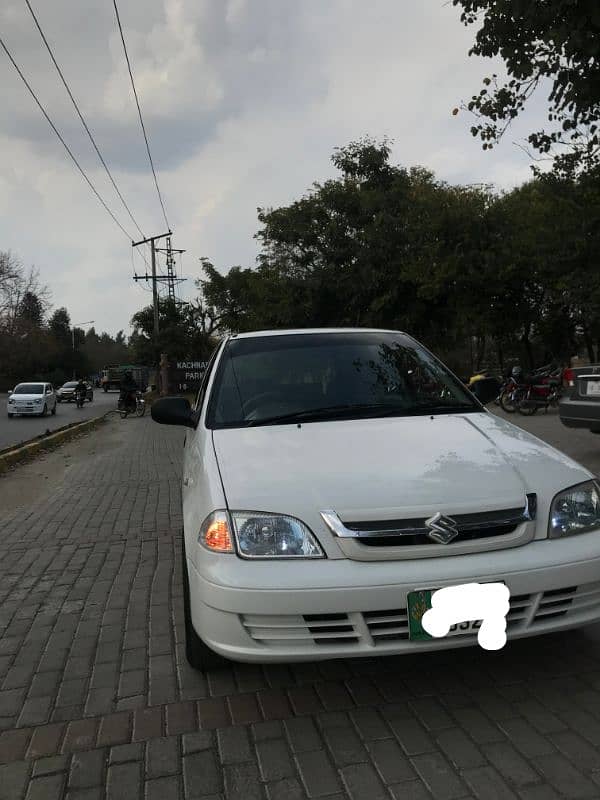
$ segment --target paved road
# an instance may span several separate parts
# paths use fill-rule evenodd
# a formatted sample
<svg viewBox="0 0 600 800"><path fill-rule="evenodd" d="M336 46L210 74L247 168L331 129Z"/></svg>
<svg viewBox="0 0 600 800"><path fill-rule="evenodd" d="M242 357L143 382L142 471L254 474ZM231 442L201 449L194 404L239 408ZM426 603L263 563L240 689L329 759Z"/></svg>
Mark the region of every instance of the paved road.
<svg viewBox="0 0 600 800"><path fill-rule="evenodd" d="M7 394L0 394L0 450L33 438L48 431L52 431L73 422L97 416L105 411L110 407L116 407L119 392L105 392L95 389L93 402L85 404L82 409L78 409L74 403L61 403L57 405L57 413L43 418L37 417L17 417L9 419L6 413L6 406Z"/></svg>
<svg viewBox="0 0 600 800"><path fill-rule="evenodd" d="M475 648L423 655L270 666L238 665L202 676L189 668L183 653L180 479L181 431L154 425L149 418L120 421L112 417L100 430L0 478L0 766L1 800L118 800L154 800L238 798L242 800L411 800L552 800L556 798L600 798L600 627L515 642L495 654ZM570 454L594 466L600 440L586 433L565 439ZM565 436L556 418L515 420L552 440Z"/></svg>

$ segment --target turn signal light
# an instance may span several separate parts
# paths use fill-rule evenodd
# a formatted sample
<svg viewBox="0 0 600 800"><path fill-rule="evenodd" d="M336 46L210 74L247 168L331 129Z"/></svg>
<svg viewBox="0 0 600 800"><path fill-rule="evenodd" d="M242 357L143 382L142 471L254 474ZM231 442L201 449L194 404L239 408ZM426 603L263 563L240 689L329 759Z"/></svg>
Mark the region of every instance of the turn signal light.
<svg viewBox="0 0 600 800"><path fill-rule="evenodd" d="M234 552L233 542L226 512L219 511L212 514L207 518L201 528L199 540L206 548L214 552L226 553L230 553Z"/></svg>

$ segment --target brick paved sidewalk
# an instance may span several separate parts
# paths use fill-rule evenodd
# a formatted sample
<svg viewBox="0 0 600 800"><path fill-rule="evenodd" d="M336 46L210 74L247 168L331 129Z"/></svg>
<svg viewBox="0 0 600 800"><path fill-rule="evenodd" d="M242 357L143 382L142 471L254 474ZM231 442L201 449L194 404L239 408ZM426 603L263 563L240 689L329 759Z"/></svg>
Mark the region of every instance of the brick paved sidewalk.
<svg viewBox="0 0 600 800"><path fill-rule="evenodd" d="M108 423L121 439L117 448L102 450L84 466L70 467L63 487L26 510L0 513L0 800L55 800L218 798L401 800L463 798L541 800L556 798L600 798L600 641L596 628L513 643L495 654L471 648L429 655L260 667L238 664L203 677L189 668L184 657L180 555L180 480L181 432L136 419Z"/></svg>

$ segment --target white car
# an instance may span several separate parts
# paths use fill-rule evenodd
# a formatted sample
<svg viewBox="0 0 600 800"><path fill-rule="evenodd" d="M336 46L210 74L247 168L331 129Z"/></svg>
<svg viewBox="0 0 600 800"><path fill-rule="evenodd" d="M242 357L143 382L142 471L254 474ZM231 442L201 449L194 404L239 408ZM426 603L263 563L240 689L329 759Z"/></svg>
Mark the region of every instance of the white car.
<svg viewBox="0 0 600 800"><path fill-rule="evenodd" d="M460 584L502 582L510 589L507 640L583 625L600 619L600 488L591 472L538 439L487 411L429 351L403 332L360 329L309 329L240 334L225 338L214 355L193 409L185 398L163 398L151 407L157 422L187 426L183 472L183 578L188 661L198 669L216 665L218 657L250 662L279 662L419 652L476 643L479 622L457 625L446 638L434 638L420 624L436 590Z"/></svg>
<svg viewBox="0 0 600 800"><path fill-rule="evenodd" d="M56 414L57 397L52 384L41 382L19 383L9 394L7 401L7 413L9 418L17 415L38 416L45 416L49 413Z"/></svg>

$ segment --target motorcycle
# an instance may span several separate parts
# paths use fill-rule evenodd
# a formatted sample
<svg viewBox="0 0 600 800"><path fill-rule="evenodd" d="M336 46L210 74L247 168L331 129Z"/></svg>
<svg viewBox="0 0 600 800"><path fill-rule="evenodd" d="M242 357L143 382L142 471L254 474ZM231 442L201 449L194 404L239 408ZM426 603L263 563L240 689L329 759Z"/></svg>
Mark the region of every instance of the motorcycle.
<svg viewBox="0 0 600 800"><path fill-rule="evenodd" d="M539 408L544 408L547 414L548 407L557 407L561 397L563 381L563 370L550 365L541 368L527 376L523 376L522 370L516 369L506 383L499 397L499 402L502 409L508 413L513 413L518 410L522 415L533 416Z"/></svg>
<svg viewBox="0 0 600 800"><path fill-rule="evenodd" d="M86 392L83 390L78 390L76 393L75 397L76 405L77 408L83 408L85 402L86 396Z"/></svg>
<svg viewBox="0 0 600 800"><path fill-rule="evenodd" d="M138 390L135 394L135 398L132 398L131 393L126 396L128 397L120 397L118 403L118 410L122 419L124 419L130 414L134 413L138 417L143 417L146 409L145 405L145 401L142 395L142 392Z"/></svg>

